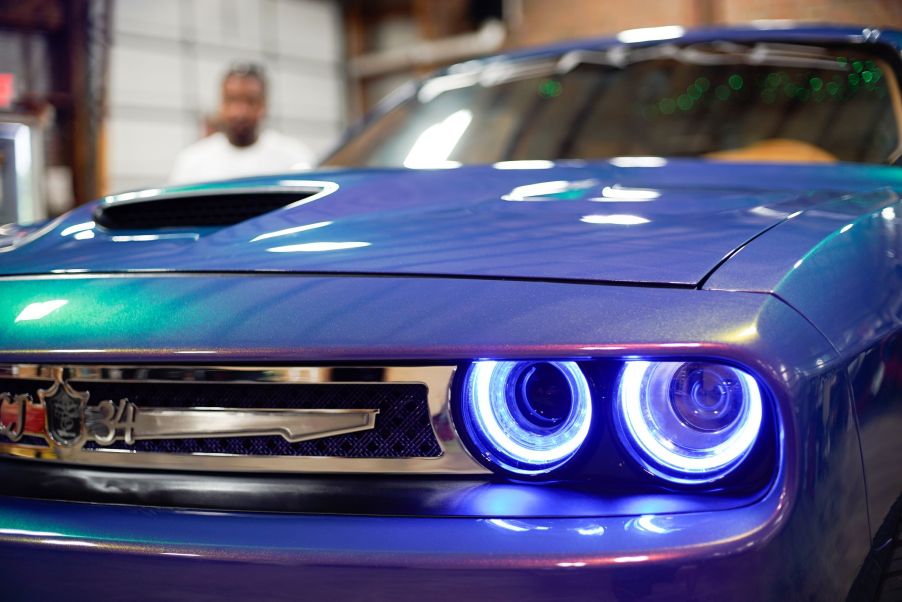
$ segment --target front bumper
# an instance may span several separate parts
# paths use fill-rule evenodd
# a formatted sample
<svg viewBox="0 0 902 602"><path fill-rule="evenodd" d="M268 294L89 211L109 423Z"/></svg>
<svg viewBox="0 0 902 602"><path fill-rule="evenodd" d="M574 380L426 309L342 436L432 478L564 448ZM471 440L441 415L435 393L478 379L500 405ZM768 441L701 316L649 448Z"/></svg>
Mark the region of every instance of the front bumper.
<svg viewBox="0 0 902 602"><path fill-rule="evenodd" d="M4 591L16 600L77 599L85 598L142 600L355 599L668 600L837 599L845 596L868 549L867 524L850 521L834 532L840 545L824 546L817 526L827 515L806 504L791 506L776 492L754 505L722 511L591 518L519 519L343 516L222 512L0 498L0 555Z"/></svg>
<svg viewBox="0 0 902 602"><path fill-rule="evenodd" d="M860 453L843 367L811 324L774 297L758 294L588 285L434 279L265 277L148 275L140 277L21 278L3 281L4 293L17 302L0 309L0 361L45 363L92 362L155 362L186 358L238 365L262 361L287 365L331 361L386 360L432 361L491 356L515 358L681 354L685 356L729 357L754 369L778 395L785 426L786 472L764 498L740 507L677 512L659 507L587 513L566 518L536 518L561 513L554 503L528 518L485 507L478 517L392 516L338 515L342 508L267 513L162 509L149 500L127 505L96 503L107 498L98 494L88 503L0 498L0 592L14 600L80 599L181 600L335 599L696 600L842 599L847 595L871 542ZM50 298L68 299L70 311L16 324L15 317L29 303ZM93 487L115 487L102 477ZM143 298L159 299L155 304L134 303ZM296 299L304 299L304 312L298 313ZM13 489L38 489L21 482Z"/></svg>

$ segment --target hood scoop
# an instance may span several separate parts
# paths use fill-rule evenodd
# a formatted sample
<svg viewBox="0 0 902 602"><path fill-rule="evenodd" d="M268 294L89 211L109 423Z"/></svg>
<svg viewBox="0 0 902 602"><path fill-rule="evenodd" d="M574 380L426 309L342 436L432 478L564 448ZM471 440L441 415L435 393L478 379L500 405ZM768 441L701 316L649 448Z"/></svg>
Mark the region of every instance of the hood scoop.
<svg viewBox="0 0 902 602"><path fill-rule="evenodd" d="M263 187L233 186L206 187L202 190L187 187L124 193L106 198L94 211L94 222L109 230L151 230L169 228L222 227L234 225L276 210L309 202L326 192L322 182L306 185L286 187Z"/></svg>

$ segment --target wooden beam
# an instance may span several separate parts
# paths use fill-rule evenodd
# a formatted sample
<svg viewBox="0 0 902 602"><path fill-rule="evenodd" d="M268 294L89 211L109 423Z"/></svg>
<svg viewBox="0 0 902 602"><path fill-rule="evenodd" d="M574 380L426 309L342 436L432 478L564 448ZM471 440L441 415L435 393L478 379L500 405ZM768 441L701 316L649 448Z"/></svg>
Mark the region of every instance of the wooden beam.
<svg viewBox="0 0 902 602"><path fill-rule="evenodd" d="M716 24L719 17L715 0L695 0L693 4L693 19L690 24L694 26L708 26Z"/></svg>
<svg viewBox="0 0 902 602"><path fill-rule="evenodd" d="M364 8L359 1L345 3L346 43L347 65L351 59L365 54L368 50L366 33L367 25L364 13ZM347 69L345 75L348 88L348 109L351 122L356 121L363 117L367 109L365 95L364 85L361 79L352 75Z"/></svg>
<svg viewBox="0 0 902 602"><path fill-rule="evenodd" d="M73 187L77 204L82 204L94 198L95 194L93 160L93 146L90 142L91 134L89 108L88 103L92 101L90 93L88 71L88 42L87 37L88 15L88 0L68 0L66 26L69 51L70 90L73 98L73 110L71 116L71 128Z"/></svg>
<svg viewBox="0 0 902 602"><path fill-rule="evenodd" d="M62 0L0 0L0 27L18 30L29 30L53 32L61 30L65 23L65 13Z"/></svg>

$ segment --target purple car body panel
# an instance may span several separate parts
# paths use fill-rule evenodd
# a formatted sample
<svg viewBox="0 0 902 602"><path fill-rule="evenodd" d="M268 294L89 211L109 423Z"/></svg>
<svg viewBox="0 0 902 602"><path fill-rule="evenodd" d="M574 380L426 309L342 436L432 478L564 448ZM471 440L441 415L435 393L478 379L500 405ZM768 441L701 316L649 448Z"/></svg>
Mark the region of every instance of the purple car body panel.
<svg viewBox="0 0 902 602"><path fill-rule="evenodd" d="M235 226L211 231L173 233L151 237L90 227L91 238L76 237L92 221L93 205L80 208L55 225L47 234L13 254L0 255L0 271L9 274L45 273L57 269L83 272L158 271L257 271L475 276L695 285L735 249L794 213L851 192L876 190L902 181L895 168L874 166L785 166L727 165L675 159L660 167L620 167L604 162L536 169L504 170L479 166L437 171L363 170L235 181L229 184L267 187L300 180L338 185L336 190L311 202L273 212ZM616 199L618 189L647 191L660 196L645 202ZM331 252L304 252L310 243L359 245ZM627 217L626 223L605 223L609 216Z"/></svg>

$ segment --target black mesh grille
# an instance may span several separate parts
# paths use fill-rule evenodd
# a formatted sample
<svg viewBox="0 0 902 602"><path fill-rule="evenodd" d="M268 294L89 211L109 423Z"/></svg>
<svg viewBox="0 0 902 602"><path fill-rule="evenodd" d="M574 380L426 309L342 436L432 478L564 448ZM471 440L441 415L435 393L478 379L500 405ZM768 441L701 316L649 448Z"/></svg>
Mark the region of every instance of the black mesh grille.
<svg viewBox="0 0 902 602"><path fill-rule="evenodd" d="M145 201L101 206L95 211L95 222L109 229L149 229L173 227L195 227L232 225L264 214L310 196L314 192L293 192L226 194L215 195L171 197Z"/></svg>
<svg viewBox="0 0 902 602"><path fill-rule="evenodd" d="M144 440L129 446L120 441L108 447L142 452L235 454L239 455L332 456L359 458L438 457L441 453L430 424L426 386L419 384L344 383L332 384L296 384L81 382L73 379L70 383L77 391L90 391L89 405L106 399L117 400L125 398L140 407L205 407L295 409L376 409L380 410L374 429L310 441L291 443L279 436L265 436L194 439ZM36 394L36 390L50 385L49 381L0 379L0 391ZM85 449L95 449L100 447L90 442Z"/></svg>

